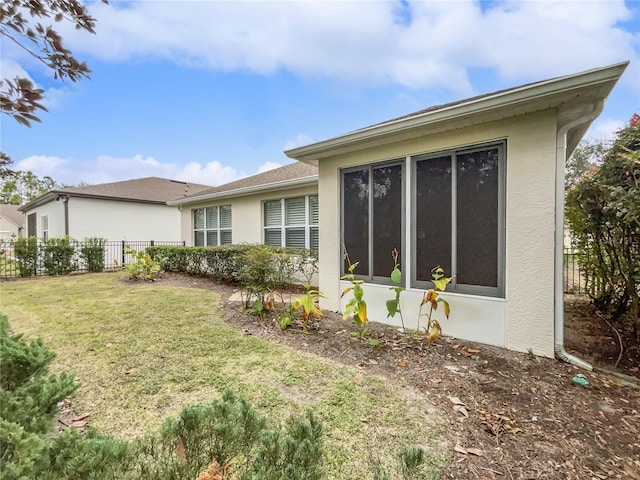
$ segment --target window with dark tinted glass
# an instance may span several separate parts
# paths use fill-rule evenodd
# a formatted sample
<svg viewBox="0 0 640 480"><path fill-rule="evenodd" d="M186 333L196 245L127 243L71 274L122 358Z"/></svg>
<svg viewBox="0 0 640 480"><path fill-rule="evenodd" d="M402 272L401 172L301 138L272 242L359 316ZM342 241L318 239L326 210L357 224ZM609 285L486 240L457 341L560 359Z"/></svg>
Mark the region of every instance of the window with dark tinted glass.
<svg viewBox="0 0 640 480"><path fill-rule="evenodd" d="M396 162L370 166L360 169L353 169L342 172L342 237L343 247L348 252L351 263L359 263L354 273L368 278L379 277L388 277L394 265L391 253L393 249L402 250L404 181L402 163ZM342 271L347 272L348 265L345 259Z"/></svg>

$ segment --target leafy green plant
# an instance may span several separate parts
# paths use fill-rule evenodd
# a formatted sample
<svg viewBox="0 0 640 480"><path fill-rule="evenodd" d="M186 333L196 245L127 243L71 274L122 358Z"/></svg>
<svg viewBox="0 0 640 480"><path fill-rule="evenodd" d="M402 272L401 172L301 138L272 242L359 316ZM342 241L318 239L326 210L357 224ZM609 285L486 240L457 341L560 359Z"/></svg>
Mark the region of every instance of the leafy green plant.
<svg viewBox="0 0 640 480"><path fill-rule="evenodd" d="M36 272L38 261L38 245L37 238L33 236L23 238L18 238L14 246L14 252L18 262L19 271L21 277L29 277L36 274Z"/></svg>
<svg viewBox="0 0 640 480"><path fill-rule="evenodd" d="M138 251L127 245L125 252L126 254L131 256L131 261L127 262L124 264L128 271L131 279L154 281L157 275L162 272L162 268L160 262L152 258L149 254L144 251Z"/></svg>
<svg viewBox="0 0 640 480"><path fill-rule="evenodd" d="M85 238L80 249L80 256L86 265L86 270L89 272L103 272L105 267L105 262L104 260L106 239L101 237L88 237L90 238Z"/></svg>
<svg viewBox="0 0 640 480"><path fill-rule="evenodd" d="M63 275L71 273L77 269L77 265L74 258L75 252L75 247L71 240L66 237L55 237L49 238L43 241L41 247L41 253L42 264L46 272L50 275Z"/></svg>
<svg viewBox="0 0 640 480"><path fill-rule="evenodd" d="M291 306L289 309L287 309L279 314L277 320L279 326L283 331L293 324L295 317L295 310L294 312Z"/></svg>
<svg viewBox="0 0 640 480"><path fill-rule="evenodd" d="M386 301L387 314L387 318L392 318L398 313L400 316L403 332L407 332L405 325L400 302L400 295L405 289L402 283L402 275L398 261L399 251L395 247L392 252L392 256L394 261L394 267L390 276L394 285L389 289L395 293L395 298Z"/></svg>
<svg viewBox="0 0 640 480"><path fill-rule="evenodd" d="M281 274L276 267L273 258L273 251L269 246L261 245L250 249L245 252L244 259L244 265L240 270L240 281L244 287L245 295L245 307L249 308L253 298L258 299L264 306L266 303L266 295L277 287L282 280Z"/></svg>
<svg viewBox="0 0 640 480"><path fill-rule="evenodd" d="M348 253L345 248L344 258L347 262L347 269L348 273L342 276L340 280L350 280L351 286L346 288L341 294L341 298L352 291L352 297L345 306L342 318L346 319L352 316L357 327L360 328L361 334L364 334L365 327L368 320L367 313L367 306L364 298L363 280L356 279L355 270L359 262L351 263Z"/></svg>
<svg viewBox="0 0 640 480"><path fill-rule="evenodd" d="M634 332L636 340L640 344L640 240L640 142L640 116L635 114L631 119L627 128L621 130L611 148L603 154L601 165L582 177L569 191L566 198L566 215L577 249L578 261L585 276L587 290L598 309L610 313L614 320L621 320L623 326Z"/></svg>
<svg viewBox="0 0 640 480"><path fill-rule="evenodd" d="M306 291L304 295L294 300L292 304L292 310L295 312L301 311L301 316L304 323L307 324L315 318L317 319L321 319L323 315L318 303L319 299L325 297L319 290L313 289L308 283L305 287Z"/></svg>
<svg viewBox="0 0 640 480"><path fill-rule="evenodd" d="M430 344L436 341L442 333L442 329L438 321L434 318L433 314L437 309L439 303L442 303L445 316L448 320L450 313L450 307L448 302L440 296L436 290L441 291L445 291L446 285L451 282L452 278L446 277L442 268L439 266L432 269L432 279L435 289L428 289L425 293L420 305L417 330L419 327L420 318L423 316L427 319L427 324L425 328L425 332L428 343ZM429 312L424 314L422 312L423 306L429 303Z"/></svg>

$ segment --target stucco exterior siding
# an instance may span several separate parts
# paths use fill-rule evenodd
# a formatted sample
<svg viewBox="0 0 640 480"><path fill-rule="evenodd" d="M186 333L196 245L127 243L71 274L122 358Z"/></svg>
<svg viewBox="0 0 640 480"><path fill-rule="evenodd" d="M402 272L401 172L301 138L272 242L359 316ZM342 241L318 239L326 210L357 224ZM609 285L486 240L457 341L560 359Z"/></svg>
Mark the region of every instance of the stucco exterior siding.
<svg viewBox="0 0 640 480"><path fill-rule="evenodd" d="M48 233L49 238L56 237L62 237L65 235L64 202L60 201L54 201L39 206L34 209L27 211L25 217L25 225L27 225L27 220L28 216L34 213L36 214L37 236L38 238L42 238L43 234L42 223L42 218L46 216L48 217L48 224L49 228Z"/></svg>
<svg viewBox="0 0 640 480"><path fill-rule="evenodd" d="M254 194L191 203L181 207L181 238L188 245L194 246L194 234L193 213L194 209L224 205L231 205L232 227L232 243L241 243L258 244L264 242L263 207L264 201L308 195L314 195L318 193L317 185L286 189L281 189L277 191L265 191ZM320 238L323 234L321 225L320 230Z"/></svg>
<svg viewBox="0 0 640 480"><path fill-rule="evenodd" d="M164 205L116 201L109 201L71 197L69 201L69 213L70 237L80 241L86 237L103 237L109 240L128 240L132 241L147 240L180 241L180 214L177 208ZM64 218L56 223L64 226ZM59 203L62 210L62 201L49 203Z"/></svg>
<svg viewBox="0 0 640 480"><path fill-rule="evenodd" d="M451 319L440 322L445 334L522 351L532 348L537 355L553 356L553 334L554 210L556 110L531 114L418 138L407 139L380 147L364 149L354 153L325 159L319 162L319 182L322 187L319 203L320 226L320 288L327 298L322 300L322 308L339 310L347 299L340 300L340 293L349 283L339 282L341 260L340 229L340 168L348 167L489 142L495 140L506 140L506 161L505 294L503 299L450 293L446 295L451 303ZM370 319L387 323L385 301L393 297L387 286L367 285L365 297ZM414 322L422 294L420 290L404 291L403 310L406 318ZM407 233L403 251L410 252L411 238ZM400 322L399 317L392 320L394 325Z"/></svg>

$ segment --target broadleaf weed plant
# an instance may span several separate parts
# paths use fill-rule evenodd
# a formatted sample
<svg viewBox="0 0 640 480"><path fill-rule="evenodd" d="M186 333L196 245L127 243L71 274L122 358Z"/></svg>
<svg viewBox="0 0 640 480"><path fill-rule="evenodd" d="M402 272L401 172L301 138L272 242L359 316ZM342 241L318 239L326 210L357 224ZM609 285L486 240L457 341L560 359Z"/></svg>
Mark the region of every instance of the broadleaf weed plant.
<svg viewBox="0 0 640 480"><path fill-rule="evenodd" d="M450 306L448 302L440 296L436 290L444 291L446 287L451 281L453 277L445 277L444 270L439 265L431 270L433 283L435 288L427 290L424 295L420 306L417 329L419 329L420 318L423 316L427 319L427 324L425 328L425 333L428 343L431 344L437 340L442 333L442 329L438 321L433 317L433 313L437 310L439 303L442 303L445 316L448 320L450 313ZM429 304L429 312L423 314L422 310L425 304Z"/></svg>
<svg viewBox="0 0 640 480"><path fill-rule="evenodd" d="M139 251L131 248L127 244L126 247L125 253L132 256L132 260L124 264L128 271L131 279L140 280L140 279L145 280L154 281L157 275L162 272L161 263L151 258L152 257L143 250Z"/></svg>
<svg viewBox="0 0 640 480"><path fill-rule="evenodd" d="M310 285L306 283L305 288L305 294L302 296L295 299L292 304L291 309L295 312L301 311L300 314L305 326L315 318L319 320L323 315L318 303L320 298L325 296L318 290L312 289Z"/></svg>
<svg viewBox="0 0 640 480"><path fill-rule="evenodd" d="M355 324L360 330L360 336L366 334L365 327L368 320L367 313L367 306L364 298L363 280L356 279L354 271L360 262L351 263L346 246L344 247L344 258L348 265L347 269L348 273L340 277L341 280L349 280L352 285L344 290L341 295L341 298L351 292L353 296L346 305L343 314L343 320L352 316Z"/></svg>
<svg viewBox="0 0 640 480"><path fill-rule="evenodd" d="M438 291L444 291L447 285L451 282L452 278L446 277L442 267L438 266L431 270L434 288L427 290L423 296L418 314L416 331L420 331L420 321L423 316L427 319L427 324L425 328L425 334L429 344L433 343L441 335L442 330L438 321L434 318L433 313L437 310L439 302L443 305L443 309L446 319L450 314L450 305L446 300L439 296ZM395 293L395 298L386 301L387 313L387 318L393 318L396 314L400 314L403 332L407 333L402 312L400 300L401 294L405 289L402 283L402 275L398 261L399 251L395 247L392 252L392 256L394 260L394 267L390 276L394 286L388 288ZM424 314L422 311L425 304L429 304L429 311Z"/></svg>

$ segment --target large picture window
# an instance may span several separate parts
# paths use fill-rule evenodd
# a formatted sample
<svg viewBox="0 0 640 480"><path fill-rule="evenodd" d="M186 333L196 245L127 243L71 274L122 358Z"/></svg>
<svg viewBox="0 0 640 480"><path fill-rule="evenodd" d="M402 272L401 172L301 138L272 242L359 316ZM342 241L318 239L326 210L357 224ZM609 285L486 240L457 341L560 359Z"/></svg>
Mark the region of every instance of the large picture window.
<svg viewBox="0 0 640 480"><path fill-rule="evenodd" d="M404 186L402 160L383 164L344 170L342 176L342 245L348 254L350 263L359 262L354 273L359 276L384 282L389 276L394 265L392 255L393 249L398 249L402 255L403 233L403 209ZM343 273L348 268L345 258Z"/></svg>
<svg viewBox="0 0 640 480"><path fill-rule="evenodd" d="M268 245L305 248L317 251L319 246L318 211L318 195L313 195L266 201L263 205L264 213L264 243Z"/></svg>
<svg viewBox="0 0 640 480"><path fill-rule="evenodd" d="M504 195L505 143L449 152L442 154L414 157L414 203L413 213L415 233L412 248L414 252L413 284L418 287L429 287L432 267L443 267L447 276L453 276L450 290L465 293L473 293L491 296L502 296L504 292Z"/></svg>
<svg viewBox="0 0 640 480"><path fill-rule="evenodd" d="M202 208L193 210L194 222L194 246L214 246L228 244L232 244L232 224L231 205L223 205L221 206Z"/></svg>
<svg viewBox="0 0 640 480"><path fill-rule="evenodd" d="M342 247L348 252L351 263L359 262L355 272L359 276L375 283L388 283L393 266L392 249L397 248L400 252L401 269L407 273L406 263L410 258L411 286L418 288L431 288L431 270L440 265L453 280L447 291L493 296L504 296L505 192L506 142L499 142L490 144L413 157L401 160L345 169L341 173L342 204L341 209ZM405 204L410 205L411 239L404 240ZM410 178L405 178L405 165L411 165ZM403 248L410 251L410 255L403 255ZM341 270L347 272L346 259ZM412 188L405 192L405 182Z"/></svg>

